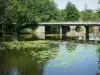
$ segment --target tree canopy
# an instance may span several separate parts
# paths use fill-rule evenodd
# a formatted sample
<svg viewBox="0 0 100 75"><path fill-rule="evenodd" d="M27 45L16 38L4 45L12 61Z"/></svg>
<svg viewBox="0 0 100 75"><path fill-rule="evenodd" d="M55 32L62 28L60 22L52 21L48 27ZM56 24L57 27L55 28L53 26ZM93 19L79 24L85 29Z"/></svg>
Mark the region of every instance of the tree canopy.
<svg viewBox="0 0 100 75"><path fill-rule="evenodd" d="M65 9L65 21L78 21L79 17L80 17L79 12L75 5L70 2L68 2Z"/></svg>

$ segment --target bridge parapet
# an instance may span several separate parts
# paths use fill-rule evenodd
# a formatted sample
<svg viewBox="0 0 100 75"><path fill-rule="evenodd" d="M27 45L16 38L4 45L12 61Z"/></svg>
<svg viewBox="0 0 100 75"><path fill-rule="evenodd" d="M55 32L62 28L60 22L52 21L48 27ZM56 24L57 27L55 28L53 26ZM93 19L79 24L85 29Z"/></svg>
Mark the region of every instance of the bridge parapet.
<svg viewBox="0 0 100 75"><path fill-rule="evenodd" d="M43 23L38 23L39 26L53 26L51 25L60 26L100 26L100 22L41 22Z"/></svg>

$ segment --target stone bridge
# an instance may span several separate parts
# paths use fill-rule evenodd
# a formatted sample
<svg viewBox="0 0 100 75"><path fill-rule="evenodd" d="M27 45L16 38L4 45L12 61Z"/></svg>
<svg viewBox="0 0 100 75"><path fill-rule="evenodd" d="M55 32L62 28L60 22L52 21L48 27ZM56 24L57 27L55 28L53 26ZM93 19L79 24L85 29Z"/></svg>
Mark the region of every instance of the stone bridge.
<svg viewBox="0 0 100 75"><path fill-rule="evenodd" d="M72 29L73 31L77 28L76 27L80 26L80 27L84 28L85 32L84 30L85 36L85 40L89 40L89 27L92 26L93 26L94 29L96 29L100 30L100 22L41 22L43 23L38 23L38 26L45 26L45 34L51 34L51 27L54 26L58 26L60 31L60 34L62 34L62 38L65 38L66 37L66 33L69 31L69 27L71 31Z"/></svg>

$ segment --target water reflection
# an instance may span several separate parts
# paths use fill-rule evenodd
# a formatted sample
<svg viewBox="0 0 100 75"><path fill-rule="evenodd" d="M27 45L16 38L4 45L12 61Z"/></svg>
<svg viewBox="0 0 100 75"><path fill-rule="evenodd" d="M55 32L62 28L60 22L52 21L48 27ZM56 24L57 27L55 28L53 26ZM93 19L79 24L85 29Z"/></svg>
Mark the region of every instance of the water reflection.
<svg viewBox="0 0 100 75"><path fill-rule="evenodd" d="M50 61L50 59L55 57L58 51L58 49L57 51L58 45L54 45L50 44L49 46L44 48L45 47L41 48L36 48L28 49L22 50L24 49L20 50L15 50L17 49L12 50L8 49L4 50L0 50L0 75L43 75L44 71L44 65L46 65L48 61L49 59ZM48 44L47 42L46 46Z"/></svg>
<svg viewBox="0 0 100 75"><path fill-rule="evenodd" d="M74 37L70 36L63 36L63 37L58 34L53 34L45 35L45 33L40 34L42 33L35 35L37 34L24 34L16 36L12 35L11 35L0 37L0 41L27 41L40 40L84 40L85 39L84 36L72 36ZM100 41L100 37L92 36L90 36L89 40L91 40Z"/></svg>
<svg viewBox="0 0 100 75"><path fill-rule="evenodd" d="M65 42L60 42L58 46L58 44L54 45L55 44L50 44L48 47L46 46L42 48L38 48L21 50L15 50L17 49L12 50L8 49L4 50L0 50L0 75L95 75L100 73L100 47L96 45L82 44L69 43ZM46 43L46 45L48 44L50 43Z"/></svg>
<svg viewBox="0 0 100 75"><path fill-rule="evenodd" d="M77 45L78 44L66 44L66 48L68 53L70 53L74 50L76 49Z"/></svg>
<svg viewBox="0 0 100 75"><path fill-rule="evenodd" d="M60 49L58 54L55 59L51 59L48 64L48 66L46 66L44 75L95 75L99 72L98 63L98 59L96 50L97 46L93 45L81 44L73 44L69 43L71 44L67 43L68 44L64 43L62 44L60 44Z"/></svg>
<svg viewBox="0 0 100 75"><path fill-rule="evenodd" d="M98 62L99 74L100 72L100 47L98 48L97 49L97 54L99 61Z"/></svg>
<svg viewBox="0 0 100 75"><path fill-rule="evenodd" d="M100 37L90 37L89 40L96 40L96 41L100 40Z"/></svg>
<svg viewBox="0 0 100 75"><path fill-rule="evenodd" d="M20 35L16 35L18 36L12 35L11 35L0 37L0 41L31 41L39 39L38 36L37 36L34 34L24 34Z"/></svg>

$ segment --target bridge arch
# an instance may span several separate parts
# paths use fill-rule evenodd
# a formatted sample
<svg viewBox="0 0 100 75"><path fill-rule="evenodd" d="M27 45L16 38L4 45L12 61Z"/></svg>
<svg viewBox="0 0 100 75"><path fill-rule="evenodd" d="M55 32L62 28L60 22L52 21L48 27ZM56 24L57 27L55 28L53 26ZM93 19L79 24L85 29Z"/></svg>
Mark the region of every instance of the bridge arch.
<svg viewBox="0 0 100 75"><path fill-rule="evenodd" d="M83 26L76 26L75 30L76 32L80 32L85 30L85 27Z"/></svg>

